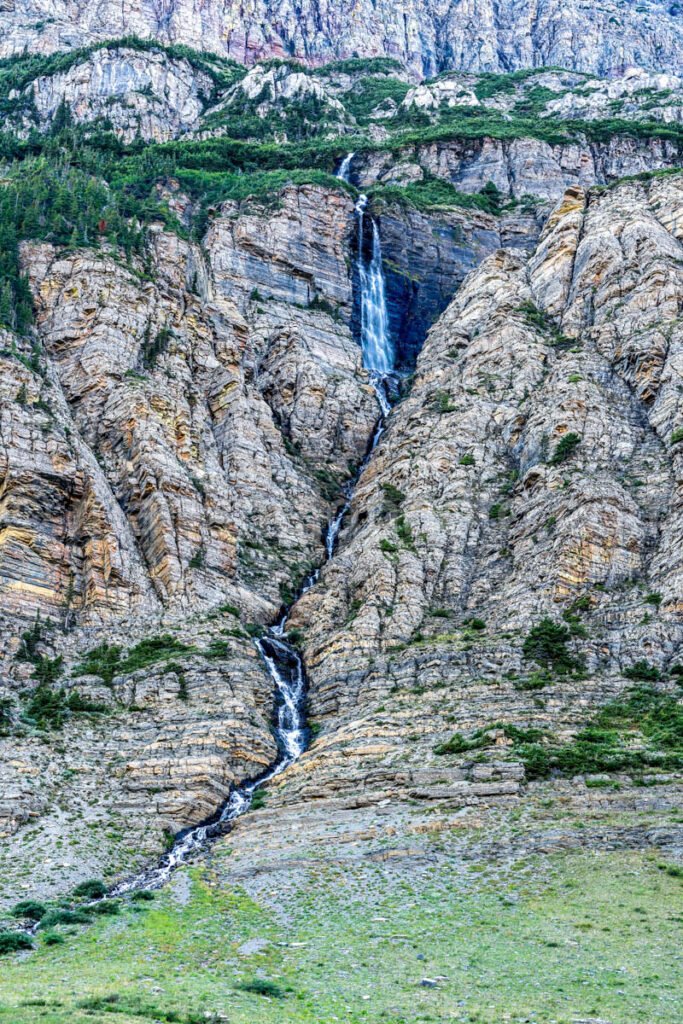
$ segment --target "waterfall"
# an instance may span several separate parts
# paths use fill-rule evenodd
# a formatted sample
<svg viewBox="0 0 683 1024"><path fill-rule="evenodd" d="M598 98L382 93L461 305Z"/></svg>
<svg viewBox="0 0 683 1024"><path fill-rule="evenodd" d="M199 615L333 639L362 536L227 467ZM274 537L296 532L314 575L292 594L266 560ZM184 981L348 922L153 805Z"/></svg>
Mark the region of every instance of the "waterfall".
<svg viewBox="0 0 683 1024"><path fill-rule="evenodd" d="M350 175L351 165L356 153L351 152L347 155L342 162L337 173L338 178L347 182L347 184L350 180Z"/></svg>
<svg viewBox="0 0 683 1024"><path fill-rule="evenodd" d="M306 723L306 681L302 657L294 645L287 640L288 610L284 610L280 621L254 642L274 685L276 716L275 735L279 751L278 757L264 773L235 787L221 810L210 820L180 833L171 848L158 863L112 889L108 896L120 896L142 888L155 889L164 884L176 868L204 849L208 842L225 833L232 822L249 810L255 792L295 762L306 750L308 739ZM324 537L327 561L332 559L344 520L350 508L355 485L366 467L385 429L386 420L391 408L391 383L394 372L395 355L389 332L385 282L379 227L371 217L371 251L369 256L363 251L368 197L361 195L356 206L358 225L358 278L360 286L361 338L362 358L376 392L381 412L369 449L354 479L345 490L345 502L328 526ZM348 182L355 153L350 153L342 162L336 177ZM321 570L316 570L308 577L299 596L303 595L317 583Z"/></svg>
<svg viewBox="0 0 683 1024"><path fill-rule="evenodd" d="M368 371L377 395L383 417L387 416L390 410L388 391L395 368L395 355L390 335L380 233L375 218L370 217L371 249L369 259L364 250L365 226L368 197L361 194L356 205L356 213L358 224L358 249L357 268L360 291L360 337L363 365ZM349 182L354 153L349 153L344 159L337 173L339 179Z"/></svg>

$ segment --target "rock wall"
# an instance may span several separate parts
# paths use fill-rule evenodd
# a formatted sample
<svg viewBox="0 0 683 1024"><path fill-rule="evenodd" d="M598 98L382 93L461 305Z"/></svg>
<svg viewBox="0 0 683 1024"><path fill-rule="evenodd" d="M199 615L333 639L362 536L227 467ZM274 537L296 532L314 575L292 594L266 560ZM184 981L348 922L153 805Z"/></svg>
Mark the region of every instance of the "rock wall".
<svg viewBox="0 0 683 1024"><path fill-rule="evenodd" d="M548 221L534 254L499 250L470 274L424 344L409 395L394 410L376 453L359 482L337 556L293 612L292 621L304 634L312 714L323 727L323 735L293 772L285 798L348 795L357 787L386 796L414 786L423 770L426 784L445 775L433 747L456 728L472 730L500 721L571 733L593 708L628 685L622 672L639 660L664 670L676 661L683 637L681 561L681 338L681 211L683 180L680 175L588 193L571 189ZM555 680L537 696L515 683L530 670L521 653L522 639L545 614L555 619L582 608L575 649L586 661L587 677L580 682ZM458 780L506 782L493 754L480 766L463 754ZM469 785L461 787L465 803L477 796ZM570 436L569 454L558 445Z"/></svg>
<svg viewBox="0 0 683 1024"><path fill-rule="evenodd" d="M186 61L171 59L159 52L140 52L124 48L110 49L103 48L96 51L83 62L65 72L39 77L28 86L26 92L41 127L45 130L51 126L61 104L67 104L76 123L88 123L104 118L122 139L129 142L138 136L148 141L164 142L196 127L213 87L211 79L194 68Z"/></svg>
<svg viewBox="0 0 683 1024"><path fill-rule="evenodd" d="M427 175L450 181L459 190L466 193L476 193L488 182L492 182L503 194L521 200L530 196L555 203L569 186L588 187L595 184L606 184L627 176L680 166L681 156L678 141L663 139L640 139L625 135L616 136L605 142L590 142L579 135L569 144L553 144L534 138L503 140L487 137L475 139L460 138L429 144L407 147L399 152L372 153L358 158L354 165L355 179L361 187L368 188L377 183L388 184L422 180Z"/></svg>
<svg viewBox="0 0 683 1024"><path fill-rule="evenodd" d="M343 191L304 186L283 190L276 210L253 203L216 208L203 248L156 227L150 231L145 257L126 260L117 250L61 250L47 243L23 245L21 256L36 300L36 335L33 344L3 331L0 430L0 580L3 712L9 706L13 727L1 725L0 833L6 836L32 821L31 857L42 864L35 885L61 885L87 875L128 870L163 847L163 835L207 818L224 801L232 784L260 773L277 755L271 731L272 683L250 638L255 622L270 622L306 572L324 558L323 527L334 511L340 488L363 456L377 417L377 404L347 324L351 308L350 272L344 257L354 225L353 202ZM17 658L21 633L37 619L45 623L37 657L64 660L53 686L101 708L95 716L72 715L62 731L39 734L24 717L39 676L33 664ZM110 678L77 669L87 653L100 647L121 652ZM168 636L180 646L140 664L125 665L131 647ZM50 849L56 835L71 837L83 855L68 862L59 880ZM93 829L84 834L80 813Z"/></svg>
<svg viewBox="0 0 683 1024"><path fill-rule="evenodd" d="M258 0L247 8L236 0L199 4L192 0L166 0L155 4L101 2L93 6L80 0L4 0L0 10L0 53L5 56L28 48L45 51L70 48L95 38L137 35L227 54L246 64L268 56L293 56L315 63L353 56L384 55L401 59L421 78L449 68L477 71L510 71L522 67L552 65L600 73L631 64L675 72L680 69L681 29L675 9L658 0L627 6L610 0L598 7L583 0L542 0L533 6L513 0L439 5L432 0L408 0L399 7L391 0L353 2L344 0L332 5L313 0L275 4L266 0Z"/></svg>

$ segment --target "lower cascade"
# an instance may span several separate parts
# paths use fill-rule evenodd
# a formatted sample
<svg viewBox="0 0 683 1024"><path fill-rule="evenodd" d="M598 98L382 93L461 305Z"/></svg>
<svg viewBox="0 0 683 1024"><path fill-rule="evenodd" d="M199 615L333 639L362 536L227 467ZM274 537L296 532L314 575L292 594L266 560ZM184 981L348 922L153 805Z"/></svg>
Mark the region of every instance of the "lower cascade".
<svg viewBox="0 0 683 1024"><path fill-rule="evenodd" d="M207 843L223 834L230 824L249 810L256 791L283 772L305 752L309 737L306 721L306 680L302 657L294 645L287 640L288 608L276 624L255 642L274 685L276 709L275 735L279 750L279 757L263 774L236 787L219 813L209 821L181 832L170 849L156 865L117 885L108 895L121 896L139 889L155 889L161 887L176 869L205 847ZM339 535L350 507L355 486L367 465L384 432L386 419L390 411L395 355L389 332L385 282L379 229L376 220L371 217L372 247L369 260L362 250L368 197L361 195L356 206L358 225L358 276L360 291L362 361L370 376L380 408L380 416L366 455L355 477L347 487L344 502L328 526L324 536L327 562L334 556ZM338 177L348 181L354 154L349 154L340 167ZM307 579L299 596L303 596L319 580L320 570L316 570Z"/></svg>

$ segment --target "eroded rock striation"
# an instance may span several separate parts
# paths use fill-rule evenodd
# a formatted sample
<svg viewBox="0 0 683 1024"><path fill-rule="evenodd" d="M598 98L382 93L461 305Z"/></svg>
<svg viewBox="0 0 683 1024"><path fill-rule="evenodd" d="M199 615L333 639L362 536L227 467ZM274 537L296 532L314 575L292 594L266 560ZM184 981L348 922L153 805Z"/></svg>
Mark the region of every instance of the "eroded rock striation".
<svg viewBox="0 0 683 1024"><path fill-rule="evenodd" d="M324 727L324 735L293 771L288 786L303 795L345 795L374 788L396 793L449 775L433 748L456 728L467 732L509 724L571 734L599 703L631 685L622 676L635 664L652 665L652 679L678 663L681 639L680 365L680 214L683 184L679 176L602 191L570 190L549 219L534 254L498 251L471 273L424 343L409 396L394 410L375 457L360 480L337 556L295 610L292 621L305 634L312 714ZM552 687L524 683L530 669L520 642L543 616L562 621L580 623L575 644L586 664L580 682L556 679ZM465 802L477 796L476 779L486 780L489 796L516 789L510 762L478 764L464 751L455 772ZM513 745L501 731L498 749Z"/></svg>
<svg viewBox="0 0 683 1024"><path fill-rule="evenodd" d="M408 7L399 39L394 6L330 13L282 8L277 25L258 7L253 25L233 7L123 9L40 6L0 2L1 53L86 48L47 59L26 54L0 68L3 113L0 242L0 830L5 846L6 900L30 857L36 891L49 893L90 875L120 876L159 852L170 836L213 815L236 785L274 762L273 682L253 640L290 605L289 634L306 661L312 729L310 751L270 786L267 811L276 837L301 807L348 816L359 808L444 809L515 803L542 777L574 800L573 777L613 771L608 758L558 764L557 755L616 701L630 732L615 755L626 806L636 805L631 780L661 782L676 797L680 757L637 729L660 700L668 715L680 704L683 576L681 346L683 192L676 18L654 6L581 10L542 4L532 25L518 8L479 8L478 44L462 6L435 20L430 5ZM380 239L389 332L396 356L395 404L370 455L380 410L361 352L363 272ZM409 67L362 59L314 71L323 58L357 52L401 56ZM306 58L244 68L229 61L285 52ZM351 499L331 558L324 531ZM415 78L446 66L461 69L416 86ZM52 848L57 835L76 853L61 860ZM612 17L623 19L618 33L601 31ZM529 68L540 62L565 64L569 70ZM219 57L167 43L213 48Z"/></svg>
<svg viewBox="0 0 683 1024"><path fill-rule="evenodd" d="M190 0L170 0L165 4L114 3L109 0L94 7L79 0L5 0L0 11L3 56L24 51L65 49L97 39L132 34L226 54L246 64L271 56L296 57L315 64L339 58L381 55L398 58L422 77L448 69L507 72L526 67L550 65L600 73L626 65L639 65L678 73L681 33L676 7L655 0L635 6L609 2L597 7L582 0L567 3L545 0L533 6L513 2L439 5L429 0L410 0L399 7L389 0L324 4L317 0L279 4L261 0L246 8L235 0L198 5Z"/></svg>

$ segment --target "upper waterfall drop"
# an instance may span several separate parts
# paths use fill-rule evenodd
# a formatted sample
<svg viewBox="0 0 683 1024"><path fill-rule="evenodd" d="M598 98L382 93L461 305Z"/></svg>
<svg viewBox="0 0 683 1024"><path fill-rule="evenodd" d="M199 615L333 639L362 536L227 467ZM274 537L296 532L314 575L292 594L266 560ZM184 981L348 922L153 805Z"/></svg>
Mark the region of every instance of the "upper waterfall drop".
<svg viewBox="0 0 683 1024"><path fill-rule="evenodd" d="M393 371L395 357L389 333L385 278L383 268L380 234L376 221L371 217L372 248L370 261L366 260L362 251L362 244L367 197L362 194L356 207L359 223L359 275L361 290L360 298L361 308L361 346L363 354L363 364L370 372L384 378Z"/></svg>
<svg viewBox="0 0 683 1024"><path fill-rule="evenodd" d="M372 244L370 258L365 257L363 245L368 197L362 193L356 205L356 213L358 221L358 276L360 285L361 347L364 367L368 370L375 386L383 415L387 415L391 407L387 395L387 381L395 371L395 354L390 334L380 234L378 224L374 218L370 217ZM336 177L349 183L354 153L349 153L343 160Z"/></svg>

